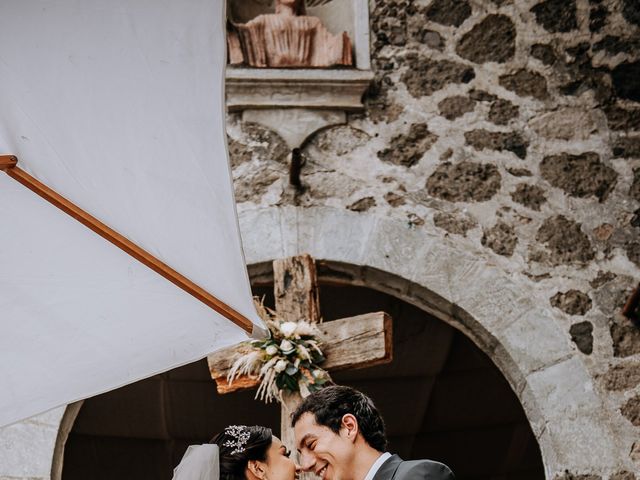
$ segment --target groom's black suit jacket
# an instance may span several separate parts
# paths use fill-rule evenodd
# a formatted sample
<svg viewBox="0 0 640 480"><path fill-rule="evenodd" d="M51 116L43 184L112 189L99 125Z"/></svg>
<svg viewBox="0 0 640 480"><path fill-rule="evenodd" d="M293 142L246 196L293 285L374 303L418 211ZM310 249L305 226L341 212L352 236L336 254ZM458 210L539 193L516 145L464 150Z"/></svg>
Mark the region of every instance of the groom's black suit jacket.
<svg viewBox="0 0 640 480"><path fill-rule="evenodd" d="M455 480L455 477L450 469L444 464L428 460L420 460L404 461L397 455L393 455L385 461L373 477L373 480Z"/></svg>

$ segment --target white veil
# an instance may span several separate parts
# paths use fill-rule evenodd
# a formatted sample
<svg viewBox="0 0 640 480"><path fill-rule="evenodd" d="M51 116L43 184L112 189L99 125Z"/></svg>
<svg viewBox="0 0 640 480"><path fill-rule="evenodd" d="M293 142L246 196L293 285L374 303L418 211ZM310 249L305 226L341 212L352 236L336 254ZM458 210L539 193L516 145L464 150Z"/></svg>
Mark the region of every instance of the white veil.
<svg viewBox="0 0 640 480"><path fill-rule="evenodd" d="M188 447L179 465L174 469L173 480L219 480L219 453L218 446L214 444L204 444L200 445L192 445Z"/></svg>

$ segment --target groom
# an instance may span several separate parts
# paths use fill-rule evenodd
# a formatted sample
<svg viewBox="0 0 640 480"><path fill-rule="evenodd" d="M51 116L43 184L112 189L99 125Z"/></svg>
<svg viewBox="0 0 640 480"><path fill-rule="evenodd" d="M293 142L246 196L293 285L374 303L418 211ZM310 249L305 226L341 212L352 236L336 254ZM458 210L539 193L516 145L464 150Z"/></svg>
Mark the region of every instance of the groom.
<svg viewBox="0 0 640 480"><path fill-rule="evenodd" d="M361 392L346 386L330 386L312 394L305 399L292 415L292 424L294 428L297 448L300 454L301 468L306 472L313 472L324 480L455 480L453 473L446 465L428 460L403 461L398 455L392 455L386 451L387 440L383 421L371 399Z"/></svg>

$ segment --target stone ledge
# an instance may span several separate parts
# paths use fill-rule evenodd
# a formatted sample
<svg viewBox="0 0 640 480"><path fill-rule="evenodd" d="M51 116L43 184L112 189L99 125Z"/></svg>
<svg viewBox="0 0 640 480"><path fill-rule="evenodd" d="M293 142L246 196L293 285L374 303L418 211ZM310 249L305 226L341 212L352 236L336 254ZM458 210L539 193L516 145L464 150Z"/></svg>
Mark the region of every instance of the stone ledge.
<svg viewBox="0 0 640 480"><path fill-rule="evenodd" d="M355 111L363 109L362 96L373 78L373 72L353 69L330 70L300 69L266 69L226 68L226 86L227 106L230 111L239 111L247 109L274 108L297 108L336 109Z"/></svg>

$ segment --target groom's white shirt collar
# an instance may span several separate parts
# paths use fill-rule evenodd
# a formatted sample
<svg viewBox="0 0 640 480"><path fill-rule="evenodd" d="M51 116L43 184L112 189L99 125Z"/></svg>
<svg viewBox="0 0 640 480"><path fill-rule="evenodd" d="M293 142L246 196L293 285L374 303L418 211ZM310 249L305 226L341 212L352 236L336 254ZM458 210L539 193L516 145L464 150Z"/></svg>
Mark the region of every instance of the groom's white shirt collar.
<svg viewBox="0 0 640 480"><path fill-rule="evenodd" d="M372 480L379 469L386 460L392 456L390 452L386 452L381 454L371 467L363 480Z"/></svg>

